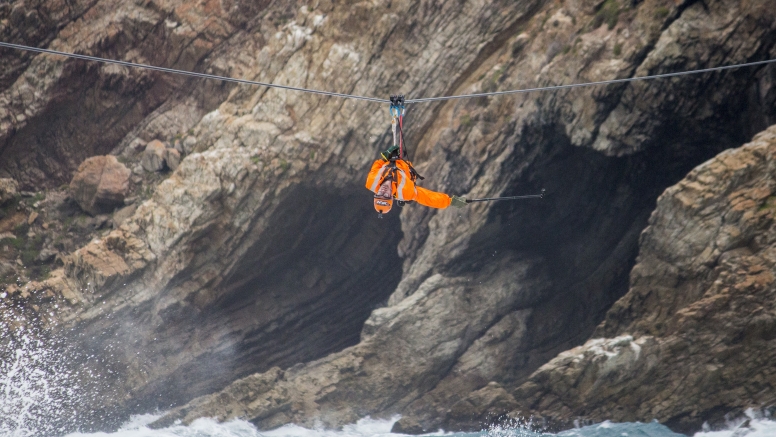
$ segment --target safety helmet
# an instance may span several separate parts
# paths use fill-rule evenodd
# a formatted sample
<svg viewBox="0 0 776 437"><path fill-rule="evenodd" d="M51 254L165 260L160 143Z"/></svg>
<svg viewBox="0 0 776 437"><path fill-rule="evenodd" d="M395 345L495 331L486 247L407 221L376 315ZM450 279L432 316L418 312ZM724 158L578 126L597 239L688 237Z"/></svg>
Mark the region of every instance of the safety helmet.
<svg viewBox="0 0 776 437"><path fill-rule="evenodd" d="M374 207L378 213L378 217L382 219L382 214L389 212L391 210L393 202L392 189L392 179L387 176L382 182L379 188L374 195Z"/></svg>

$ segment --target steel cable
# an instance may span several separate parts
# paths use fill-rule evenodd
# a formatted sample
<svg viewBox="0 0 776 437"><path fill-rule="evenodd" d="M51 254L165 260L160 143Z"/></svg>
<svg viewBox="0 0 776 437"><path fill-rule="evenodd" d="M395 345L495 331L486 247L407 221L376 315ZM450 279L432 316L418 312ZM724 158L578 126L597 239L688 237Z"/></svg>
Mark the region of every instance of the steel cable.
<svg viewBox="0 0 776 437"><path fill-rule="evenodd" d="M131 67L214 80L219 80L229 82L311 93L322 95L382 103L390 103L389 99L384 99L289 86L194 72L103 58L21 45L4 42L0 42L0 47L51 54L89 61L108 63ZM666 78L756 66L776 63L776 59L760 61L677 72L592 82L521 89L459 95L410 99L405 100L405 103L420 103L458 99L473 98L547 91L623 83Z"/></svg>
<svg viewBox="0 0 776 437"><path fill-rule="evenodd" d="M0 42L0 47L5 47L9 48L57 55L90 61L114 64L130 67L139 68L206 79L218 80L243 84L252 85L318 94L322 95L354 99L383 103L390 103L388 99L383 99L317 90L248 80L182 70L116 60L46 49L31 47L3 42Z"/></svg>
<svg viewBox="0 0 776 437"><path fill-rule="evenodd" d="M768 64L776 62L776 59L766 60L747 63L693 70L678 72L628 78L607 80L594 82L563 85L558 85L534 88L480 93L452 96L435 97L412 99L407 99L405 103L419 103L455 99L483 97L544 91L613 84L663 78L702 73L754 66Z"/></svg>

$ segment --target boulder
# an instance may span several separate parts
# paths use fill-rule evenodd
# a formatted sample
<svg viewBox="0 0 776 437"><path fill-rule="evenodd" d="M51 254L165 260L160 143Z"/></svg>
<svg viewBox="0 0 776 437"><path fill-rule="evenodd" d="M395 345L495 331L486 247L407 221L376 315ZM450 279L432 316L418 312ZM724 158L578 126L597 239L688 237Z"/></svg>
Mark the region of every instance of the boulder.
<svg viewBox="0 0 776 437"><path fill-rule="evenodd" d="M1 205L14 198L17 194L18 184L14 179L8 178L0 178L0 205Z"/></svg>
<svg viewBox="0 0 776 437"><path fill-rule="evenodd" d="M36 261L44 263L53 260L59 253L58 249L51 247L44 247L40 252L36 260Z"/></svg>
<svg viewBox="0 0 776 437"><path fill-rule="evenodd" d="M89 158L80 165L70 184L71 195L83 210L92 215L110 212L116 207L122 206L129 189L129 181L130 171L113 156L97 156Z"/></svg>
<svg viewBox="0 0 776 437"><path fill-rule="evenodd" d="M474 391L467 396L453 404L450 409L443 413L445 418L441 425L443 429L452 429L467 430L475 432L480 430L492 423L498 423L508 418L508 414L518 406L513 396L506 391L501 385L495 382L491 382L482 388ZM417 416L409 415L403 417L393 425L391 432L407 434L422 434L432 432L439 428L429 428L423 419Z"/></svg>
<svg viewBox="0 0 776 437"><path fill-rule="evenodd" d="M166 148L162 142L157 140L153 140L147 144L141 160L141 164L144 169L149 172L155 172L163 170L165 167L165 152Z"/></svg>
<svg viewBox="0 0 776 437"><path fill-rule="evenodd" d="M177 149L173 148L166 148L164 152L164 159L167 166L170 170L176 170L180 163L181 157L180 153Z"/></svg>

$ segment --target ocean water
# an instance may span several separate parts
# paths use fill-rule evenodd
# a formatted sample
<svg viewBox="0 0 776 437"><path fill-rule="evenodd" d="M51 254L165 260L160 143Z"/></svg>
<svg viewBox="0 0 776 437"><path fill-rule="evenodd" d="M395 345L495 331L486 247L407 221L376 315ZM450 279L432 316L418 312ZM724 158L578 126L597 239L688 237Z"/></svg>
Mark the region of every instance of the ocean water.
<svg viewBox="0 0 776 437"><path fill-rule="evenodd" d="M89 399L93 392L81 377L73 373L71 364L76 357L69 354L65 345L58 345L50 339L46 340L32 330L18 329L12 332L6 320L0 320L0 338L4 339L0 348L0 412L0 437L126 437L404 437L400 434L391 434L390 430L398 417L388 420L376 420L365 418L340 430L311 429L290 425L269 431L259 431L249 422L238 420L222 423L209 419L200 419L189 425L177 425L162 429L153 430L146 426L161 416L150 414L134 416L115 432L82 433L78 432L66 434L65 429L76 429L82 418L72 416L73 407ZM682 437L659 423L613 423L607 421L554 434L534 432L519 425L495 427L476 433L446 433L442 430L426 435L437 437ZM697 432L694 437L776 437L776 422L748 410L746 418L730 423L723 430ZM88 380L100 382L100 375L89 375Z"/></svg>
<svg viewBox="0 0 776 437"><path fill-rule="evenodd" d="M219 423L211 419L200 419L187 426L179 425L157 430L152 430L145 426L159 416L149 415L134 417L117 431L112 433L71 433L65 437L404 437L404 435L390 433L390 429L398 417L391 420L375 420L367 418L360 420L355 424L345 426L342 430L309 429L293 425L289 425L270 431L259 431L248 422L237 420L224 423ZM572 429L555 434L534 432L520 427L508 428L500 427L488 429L477 433L447 433L443 431L427 434L426 437L660 437L684 437L657 423L614 423L608 422ZM752 418L747 423L739 422L730 424L723 430L696 433L693 437L776 437L776 421Z"/></svg>

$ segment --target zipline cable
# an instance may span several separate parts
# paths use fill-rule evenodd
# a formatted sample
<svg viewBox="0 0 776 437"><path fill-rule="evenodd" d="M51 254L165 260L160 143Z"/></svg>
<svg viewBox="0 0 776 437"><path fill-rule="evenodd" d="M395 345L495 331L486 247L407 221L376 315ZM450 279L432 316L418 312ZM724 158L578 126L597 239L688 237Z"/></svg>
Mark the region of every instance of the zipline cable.
<svg viewBox="0 0 776 437"><path fill-rule="evenodd" d="M405 103L420 103L456 99L483 97L487 97L501 95L525 93L565 89L630 82L656 79L703 73L731 69L749 67L768 64L776 62L776 58L768 60L739 64L716 67L678 72L609 80L585 83L580 83L564 85L558 85L525 89L480 93L462 95L411 99L407 99Z"/></svg>
<svg viewBox="0 0 776 437"><path fill-rule="evenodd" d="M481 202L489 201L510 200L528 199L537 198L544 198L545 194L545 189L542 189L540 194L528 195L516 196L504 197L484 198L466 199L466 203Z"/></svg>
<svg viewBox="0 0 776 437"><path fill-rule="evenodd" d="M115 64L130 67L139 68L206 79L218 80L243 84L311 93L322 95L368 101L380 103L390 103L390 100L371 97L354 95L268 83L188 71L129 62L39 48L4 42L0 42L0 46L13 49L51 54L90 61ZM405 103L419 103L457 99L484 97L556 90L640 81L672 77L756 66L776 63L776 59L767 60L678 72L592 82L531 88L450 96L432 97L405 100Z"/></svg>
<svg viewBox="0 0 776 437"><path fill-rule="evenodd" d="M90 61L114 64L130 67L139 68L206 79L211 79L250 85L262 86L266 87L305 92L329 96L362 100L381 103L390 103L390 100L363 96L354 95L311 89L261 82L215 75L168 68L103 58L59 51L32 47L4 42L0 42L0 47L2 47L57 55Z"/></svg>

